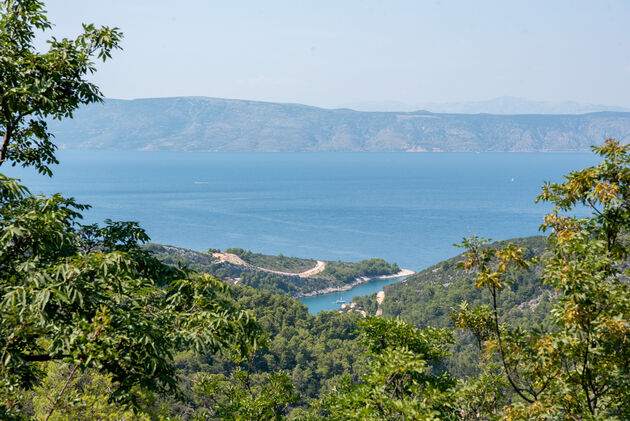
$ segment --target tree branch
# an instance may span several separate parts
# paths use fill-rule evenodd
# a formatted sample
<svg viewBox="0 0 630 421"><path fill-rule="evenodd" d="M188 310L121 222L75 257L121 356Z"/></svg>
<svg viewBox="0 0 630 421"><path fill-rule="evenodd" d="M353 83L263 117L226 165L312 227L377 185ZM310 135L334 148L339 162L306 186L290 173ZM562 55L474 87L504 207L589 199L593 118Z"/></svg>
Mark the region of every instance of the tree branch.
<svg viewBox="0 0 630 421"><path fill-rule="evenodd" d="M11 125L7 124L4 136L2 145L0 149L0 166L6 161L7 151L8 153L8 148L11 138L13 129Z"/></svg>
<svg viewBox="0 0 630 421"><path fill-rule="evenodd" d="M49 354L39 354L37 355L24 355L20 356L22 360L29 362L42 362L58 360L67 357L67 355L62 355L56 356L54 357Z"/></svg>
<svg viewBox="0 0 630 421"><path fill-rule="evenodd" d="M18 333L26 326L26 322L23 322L17 329L13 332L11 336L7 341L0 358L0 362L2 363L2 366L0 370L0 374L4 373L3 372L6 367L5 360L6 353L8 348L11 343L16 337L17 333Z"/></svg>
<svg viewBox="0 0 630 421"><path fill-rule="evenodd" d="M78 367L77 363L73 368L69 376L64 384L62 389L61 390L58 394L52 406L45 419L45 421L48 421L50 417L56 408L59 401L63 394L67 388L76 371Z"/></svg>
<svg viewBox="0 0 630 421"><path fill-rule="evenodd" d="M536 399L531 399L527 397L523 394L523 389L519 388L515 383L511 375L505 357L501 337L498 316L496 290L493 286L490 290L492 295L493 301L493 312L494 316L495 328L497 336L499 348L499 352L506 376L510 384L517 394L528 403L533 403Z"/></svg>

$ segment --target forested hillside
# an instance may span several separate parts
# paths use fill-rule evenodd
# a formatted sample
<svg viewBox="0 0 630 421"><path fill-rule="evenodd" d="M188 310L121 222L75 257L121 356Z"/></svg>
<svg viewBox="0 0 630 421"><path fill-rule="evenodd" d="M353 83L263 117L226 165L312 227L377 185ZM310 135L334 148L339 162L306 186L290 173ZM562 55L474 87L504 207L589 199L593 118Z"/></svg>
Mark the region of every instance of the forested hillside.
<svg viewBox="0 0 630 421"><path fill-rule="evenodd" d="M286 296L276 295L246 287L234 286L232 290L236 301L245 309L252 311L263 329L269 336L268 346L256 352L249 369L254 377L260 380L265 374L285 371L301 397L292 407L297 415L315 398L321 398L332 390L346 376L356 382L367 372L371 357L367 355L365 346L360 343L357 323L364 318L357 313L339 314L335 311L311 315L303 304ZM215 355L197 356L190 352L184 352L175 357L185 397L183 401L161 397L149 408L144 409L148 412L155 411L163 416L180 417L188 420L191 414L211 413L212 401L207 400L192 387L200 374L228 375L237 366L227 358ZM463 334L456 336L457 340L450 348L454 355L446 360L446 365L453 376L471 375L478 372L478 361L470 337ZM506 305L507 313L506 322L516 322L511 310L516 310L521 317L517 319L522 322L535 313L527 306L520 310L518 306L528 302L529 296L522 295ZM470 276L466 276L467 281L460 283L461 297L471 297L478 293L470 283ZM417 309L437 307L436 301L444 302L435 296L433 301L429 299L417 301L412 305ZM454 322L446 315L443 327L454 328ZM536 325L533 321L522 323L528 327ZM459 279L458 272L451 272L454 279ZM455 306L460 302L453 299L450 303ZM520 278L527 278L527 273L521 273ZM442 263L448 265L452 261L446 261ZM533 243L541 243L537 238Z"/></svg>
<svg viewBox="0 0 630 421"><path fill-rule="evenodd" d="M255 377L282 371L287 373L291 382L301 397L295 407L305 407L311 399L320 397L345 375L357 380L365 372L368 359L364 353L365 349L359 344L356 323L361 316L357 314L339 314L335 312L324 312L316 316L309 314L305 305L286 296L275 295L245 287L233 287L234 298L243 308L251 310L269 337L268 347L256 352L249 369ZM190 353L182 353L176 358L183 385L190 387L199 373L228 374L236 367L229 359L218 356L197 357ZM186 399L183 403L170 400L164 406L163 414L187 418L191 412L204 413L211 409L211 401L204 402L201 396L192 389L186 388Z"/></svg>
<svg viewBox="0 0 630 421"><path fill-rule="evenodd" d="M381 306L384 316L400 317L420 327L434 326L439 327L452 326L453 322L450 316L463 300L472 305L480 305L488 300L487 291L474 288L474 274L460 270L456 265L464 259L463 255L458 255L410 276L401 282L384 286L385 298ZM550 288L545 288L540 285L542 265L534 265L528 271L518 270L509 273L511 284L501 292L500 299L502 303L504 315L513 323L521 322L530 325L540 322L549 314L553 294ZM502 247L509 243L514 243L524 248L524 256L528 258L535 256L542 257L549 244L545 236L512 239L493 243L493 247ZM357 298L366 308L376 309L376 293L368 297Z"/></svg>
<svg viewBox="0 0 630 421"><path fill-rule="evenodd" d="M206 273L234 284L250 286L259 290L296 297L300 297L337 289L350 289L351 286L361 282L370 277L385 276L396 274L401 270L395 262L391 264L382 259L374 258L356 262L321 262L320 270L314 270L318 262L312 259L303 259L294 257L265 255L238 248L227 249L223 255L218 249L210 252L201 252L157 244L147 244L144 248L150 251L161 261L174 266L181 265L193 270ZM225 255L232 255L240 260L225 260Z"/></svg>
<svg viewBox="0 0 630 421"><path fill-rule="evenodd" d="M424 420L630 420L630 287L627 264L630 252L630 145L610 138L592 150L601 159L599 164L569 173L560 183L545 183L537 200L554 206L541 227L549 236L494 243L474 235L461 240L462 254L387 289L381 317L325 312L315 316L288 295L313 288L307 272L318 270L319 282L346 286L349 280L398 270L397 265L374 259L355 263L327 262L263 255L239 249L233 254L212 250L205 254L159 245L144 246L150 238L137 222L105 220L103 224L83 224L83 214L90 206L59 194L34 194L20 180L0 174L0 418L11 420L79 420L110 419L151 421L192 420ZM0 1L0 167L19 165L52 177L57 149L46 121L71 117L78 107L101 102L101 91L88 79L95 70L95 60L108 60L119 46L123 35L118 28L84 25L75 39L50 37L45 50L39 51L39 32L52 29L42 2L34 0ZM297 271L291 280L279 277L245 282L246 273L278 275L278 269ZM538 116L518 116L536 132ZM276 121L248 109L250 121ZM594 213L579 219L572 211L587 206ZM376 311L379 303L366 297L365 306ZM613 132L620 130L614 121L607 121ZM230 284L203 271L230 279ZM448 131L437 133L449 142ZM148 126L139 119L138 131ZM567 116L572 127L581 125ZM526 144L532 139L520 133ZM567 140L557 133L561 145Z"/></svg>
<svg viewBox="0 0 630 421"><path fill-rule="evenodd" d="M491 296L487 290L475 288L475 274L458 269L458 265L465 257L461 254L417 273L398 283L387 285L383 288L385 297L381 305L377 304L376 294L353 299L372 315L379 309L383 317L399 317L421 328L431 327L454 328L455 324L453 317L459 310L462 302L467 302L472 308L488 303ZM550 323L549 315L553 306L555 294L552 288L541 285L542 266L538 263L527 270L512 270L508 276L510 284L500 293L501 317L509 325L530 328ZM473 375L479 371L479 357L474 345L476 340L472 334L461 331L455 331L456 342L449 347L453 355L446 358L446 364L450 372L458 376ZM512 242L524 248L524 255L528 258L544 256L545 250L549 245L546 237L538 236L507 240L494 243L489 246L500 248Z"/></svg>
<svg viewBox="0 0 630 421"><path fill-rule="evenodd" d="M588 151L590 146L612 136L624 142L630 140L630 113L604 112L576 115L538 115L436 114L422 111L410 113L376 112L361 112L345 109L330 110L296 104L284 104L217 98L182 97L172 98L139 99L130 101L108 99L104 103L85 106L79 109L72 120L50 121L50 127L60 147L78 149L200 151L257 151L261 152L338 151L427 151L466 152L503 151L526 152L566 151Z"/></svg>

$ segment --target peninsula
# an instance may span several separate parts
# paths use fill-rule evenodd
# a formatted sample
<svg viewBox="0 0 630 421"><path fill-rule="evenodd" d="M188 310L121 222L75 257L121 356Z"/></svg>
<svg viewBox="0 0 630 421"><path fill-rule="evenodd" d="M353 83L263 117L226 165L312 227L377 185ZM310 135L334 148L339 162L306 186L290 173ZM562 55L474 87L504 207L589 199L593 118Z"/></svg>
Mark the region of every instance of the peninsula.
<svg viewBox="0 0 630 421"><path fill-rule="evenodd" d="M395 263L391 264L382 259L376 258L356 262L326 261L289 257L281 255L275 256L265 255L238 248L231 248L224 251L211 249L207 252L200 252L177 247L151 243L145 247L166 264L176 265L180 264L194 270L210 274L235 285L245 285L264 291L300 298L349 290L356 286L374 279L397 278L412 275L416 272L406 269L402 269Z"/></svg>

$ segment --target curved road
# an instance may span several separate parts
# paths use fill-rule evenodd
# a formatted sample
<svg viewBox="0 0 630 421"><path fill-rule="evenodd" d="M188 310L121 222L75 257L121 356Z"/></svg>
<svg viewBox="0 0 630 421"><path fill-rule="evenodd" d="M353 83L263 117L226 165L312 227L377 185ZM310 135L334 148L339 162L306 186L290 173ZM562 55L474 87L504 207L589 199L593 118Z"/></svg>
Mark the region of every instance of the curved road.
<svg viewBox="0 0 630 421"><path fill-rule="evenodd" d="M220 261L251 268L257 270L288 276L298 276L304 278L313 276L318 274L325 270L326 264L324 261L317 261L316 265L312 268L302 272L286 272L268 269L254 266L246 262L237 255L229 253L213 253L213 256L219 259Z"/></svg>

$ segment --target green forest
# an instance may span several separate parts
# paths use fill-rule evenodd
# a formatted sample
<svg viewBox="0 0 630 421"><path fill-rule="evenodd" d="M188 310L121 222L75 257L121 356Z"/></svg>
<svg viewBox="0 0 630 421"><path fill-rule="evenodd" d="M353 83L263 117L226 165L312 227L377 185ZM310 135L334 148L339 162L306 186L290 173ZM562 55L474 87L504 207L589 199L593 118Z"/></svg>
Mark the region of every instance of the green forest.
<svg viewBox="0 0 630 421"><path fill-rule="evenodd" d="M536 200L554 205L541 226L544 236L497 242L473 235L458 243L463 253L386 288L380 316L323 312L313 316L293 297L306 290L304 278L275 276L254 271L238 273L245 280L236 285L220 279L236 276L228 266L217 265L211 255L167 253L163 246L149 244L149 235L135 222L105 220L103 224L82 224L82 213L90 206L61 195L34 194L20 180L0 174L0 419L17 420L487 420L630 420L630 285L628 281L630 210L630 146L611 139L592 149L602 163L567 174L563 182L544 184ZM53 178L57 147L47 121L72 118L79 106L103 101L102 92L88 77L121 46L122 32L117 28L86 25L76 39L49 38L45 52L35 48L36 39L51 28L42 2L34 0L0 0L0 170L19 165ZM347 283L357 277L396 273L400 268L379 258L356 263L328 262L321 282ZM315 260L266 256L233 248L246 261L292 271L313 268ZM379 306L374 296L356 299L369 314L375 314ZM592 210L590 217L572 217L572 211L584 205Z"/></svg>
<svg viewBox="0 0 630 421"><path fill-rule="evenodd" d="M201 252L153 243L142 244L143 249L151 252L154 257L166 264L173 266L182 266L188 269L209 274L233 284L248 286L264 291L291 296L297 298L313 294L331 288L342 288L350 286L360 278L369 278L396 274L401 270L395 262L391 264L380 258L366 259L358 262L326 261L323 271L307 276L299 276L298 273L312 269L318 264L315 260L292 257L264 255L239 248L229 248L224 252L237 256L243 260L247 266L237 264L217 258L214 254L221 251L213 248L208 252Z"/></svg>
<svg viewBox="0 0 630 421"><path fill-rule="evenodd" d="M294 257L289 257L281 255L277 256L269 256L258 253L254 253L248 250L245 250L241 248L228 248L225 253L231 253L236 255L251 265L268 269L287 272L302 272L314 268L317 262L312 259L302 259Z"/></svg>

